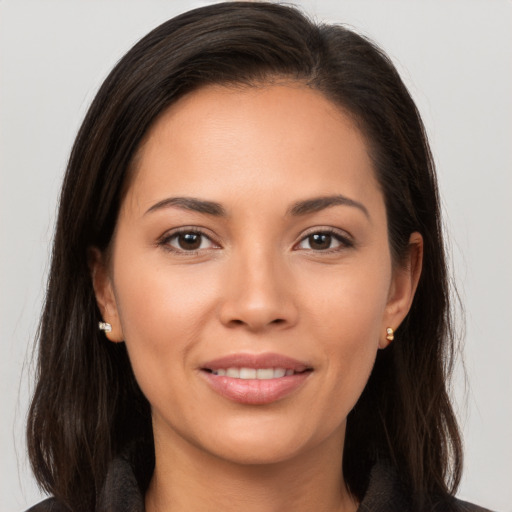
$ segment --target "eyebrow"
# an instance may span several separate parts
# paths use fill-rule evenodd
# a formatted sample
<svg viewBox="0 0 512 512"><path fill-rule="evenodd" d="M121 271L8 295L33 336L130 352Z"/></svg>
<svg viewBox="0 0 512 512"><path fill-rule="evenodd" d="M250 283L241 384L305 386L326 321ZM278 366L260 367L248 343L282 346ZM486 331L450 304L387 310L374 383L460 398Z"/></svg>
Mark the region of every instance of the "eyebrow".
<svg viewBox="0 0 512 512"><path fill-rule="evenodd" d="M295 202L286 212L287 215L300 216L318 212L327 208L340 205L354 207L360 209L370 219L369 212L363 204L359 202L342 195L334 195L332 196L323 196ZM145 214L169 207L176 207L214 216L223 217L227 216L226 210L220 203L189 197L171 197L159 201L148 209Z"/></svg>
<svg viewBox="0 0 512 512"><path fill-rule="evenodd" d="M299 216L314 213L325 209L331 207L340 205L354 207L362 211L369 220L371 218L366 207L361 203L342 195L334 195L332 196L326 196L318 197L296 202L288 209L287 214L294 216Z"/></svg>
<svg viewBox="0 0 512 512"><path fill-rule="evenodd" d="M216 202L197 199L198 198L184 197L171 197L160 201L149 208L145 213L145 214L169 207L175 207L215 216L226 216L226 212L222 205Z"/></svg>

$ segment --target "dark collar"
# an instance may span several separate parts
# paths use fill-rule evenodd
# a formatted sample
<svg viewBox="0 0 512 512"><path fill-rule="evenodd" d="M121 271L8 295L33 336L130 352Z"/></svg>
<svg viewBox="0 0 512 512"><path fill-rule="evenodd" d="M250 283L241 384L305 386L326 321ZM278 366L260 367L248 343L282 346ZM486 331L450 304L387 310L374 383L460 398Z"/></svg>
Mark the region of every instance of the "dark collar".
<svg viewBox="0 0 512 512"><path fill-rule="evenodd" d="M127 456L116 458L110 465L103 488L98 497L96 512L144 512L144 488L140 482L147 479L147 475L136 476L139 466ZM372 469L367 490L357 512L418 512L411 504L410 494L400 480L392 467L384 463L377 463ZM433 500L427 508L429 512L491 512L474 505L451 498L447 499ZM33 507L28 512L69 512L69 508L61 506L53 497Z"/></svg>
<svg viewBox="0 0 512 512"><path fill-rule="evenodd" d="M97 512L144 512L145 508L144 503L144 493L140 486L131 463L126 457L118 457L111 464L108 471L103 488L98 498L97 507Z"/></svg>
<svg viewBox="0 0 512 512"><path fill-rule="evenodd" d="M97 512L144 512L144 492L135 475L135 469L131 460L126 456L115 459L110 466L104 486L98 500ZM403 490L395 473L389 466L381 463L374 466L371 473L368 489L359 507L357 512L407 512L411 510L407 497L407 493Z"/></svg>
<svg viewBox="0 0 512 512"><path fill-rule="evenodd" d="M128 457L121 457L114 460L109 469L104 487L99 497L97 512L144 512L144 492L135 475L135 469L133 463ZM393 469L385 464L379 463L374 466L371 473L368 489L359 507L357 512L413 512L409 503L408 494L403 488Z"/></svg>
<svg viewBox="0 0 512 512"><path fill-rule="evenodd" d="M144 512L144 493L135 475L133 464L126 458L121 457L114 460L110 466L103 489L98 498L96 512ZM371 472L368 488L357 512L420 512L410 505L410 495L397 477L395 471L388 465L380 463L374 466ZM433 503L426 509L430 512L491 512L487 510L453 498L448 500L444 499ZM60 503L54 498L50 498L29 509L27 512L69 512L69 509Z"/></svg>

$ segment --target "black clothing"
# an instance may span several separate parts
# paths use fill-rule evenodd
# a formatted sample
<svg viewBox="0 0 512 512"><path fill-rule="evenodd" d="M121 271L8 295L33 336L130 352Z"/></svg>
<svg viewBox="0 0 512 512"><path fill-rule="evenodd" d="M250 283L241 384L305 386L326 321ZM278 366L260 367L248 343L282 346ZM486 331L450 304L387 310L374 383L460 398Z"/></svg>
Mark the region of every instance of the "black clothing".
<svg viewBox="0 0 512 512"><path fill-rule="evenodd" d="M103 489L99 497L96 512L144 512L144 495L128 458L117 458L110 466ZM408 493L397 477L393 469L384 464L380 463L374 466L371 473L368 488L357 512L415 512L412 508ZM489 512L488 510L453 498L450 503L442 502L436 503L430 512L443 512L450 510L461 512ZM52 497L30 508L27 512L71 512L66 507L59 503Z"/></svg>

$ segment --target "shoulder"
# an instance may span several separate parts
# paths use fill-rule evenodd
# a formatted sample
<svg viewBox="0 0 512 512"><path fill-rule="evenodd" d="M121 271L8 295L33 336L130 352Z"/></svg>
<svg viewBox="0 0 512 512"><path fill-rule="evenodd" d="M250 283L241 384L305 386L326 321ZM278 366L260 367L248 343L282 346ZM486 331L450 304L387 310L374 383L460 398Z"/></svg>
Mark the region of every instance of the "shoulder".
<svg viewBox="0 0 512 512"><path fill-rule="evenodd" d="M152 473L153 459L148 462L141 457L137 458L127 451L112 460L110 464L100 492L96 496L96 504L93 508L97 512L144 512L144 490ZM73 510L54 497L50 497L30 508L25 512L71 512ZM83 509L83 505L77 508Z"/></svg>
<svg viewBox="0 0 512 512"><path fill-rule="evenodd" d="M25 512L70 512L70 509L60 503L54 498L49 498L33 506Z"/></svg>
<svg viewBox="0 0 512 512"><path fill-rule="evenodd" d="M460 512L491 512L490 510L471 503L456 499L455 502L457 507L457 511Z"/></svg>
<svg viewBox="0 0 512 512"><path fill-rule="evenodd" d="M428 495L421 499L415 498L410 487L393 466L385 461L379 461L372 468L367 488L358 508L357 512L417 512L421 510L427 512L492 512L487 509L455 498L448 495Z"/></svg>

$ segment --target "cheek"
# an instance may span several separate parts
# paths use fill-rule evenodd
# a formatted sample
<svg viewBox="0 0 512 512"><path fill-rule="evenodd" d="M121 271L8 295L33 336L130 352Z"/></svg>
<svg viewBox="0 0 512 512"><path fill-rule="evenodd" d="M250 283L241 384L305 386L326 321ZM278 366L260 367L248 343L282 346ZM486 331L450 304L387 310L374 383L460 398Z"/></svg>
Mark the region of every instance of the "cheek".
<svg viewBox="0 0 512 512"><path fill-rule="evenodd" d="M324 353L323 359L327 376L326 383L328 387L327 400L323 407L336 406L341 417L345 416L355 404L363 390L371 372L377 352L379 341L383 335L383 322L387 300L391 272L386 270L387 266L367 266L359 268L351 266L348 272L341 271L324 277L323 293L319 293L320 286L314 287L315 293L309 292L308 313L311 319L311 333ZM323 284L320 280L317 273L317 285Z"/></svg>
<svg viewBox="0 0 512 512"><path fill-rule="evenodd" d="M137 256L119 258L116 268L115 280L116 300L125 338L145 336L148 340L161 331L169 333L168 340L174 331L192 331L201 323L202 317L201 313L211 300L212 288L214 284L214 275L205 271L204 266L181 266L168 263L164 257L153 249L148 251L149 255L144 252ZM162 336L156 336L159 340Z"/></svg>
<svg viewBox="0 0 512 512"><path fill-rule="evenodd" d="M304 280L301 295L307 303L308 314L312 317L315 324L315 329L326 339L331 340L329 346L333 350L346 346L347 350L359 350L364 346L369 344L376 347L381 333L383 320L388 298L391 275L391 264L385 260L374 264L368 261L363 261L357 264L348 264L335 269L325 269L322 273L317 270Z"/></svg>
<svg viewBox="0 0 512 512"><path fill-rule="evenodd" d="M115 279L117 307L125 341L134 372L141 388L148 398L153 394L168 388L174 382L181 382L188 353L194 349L212 306L212 297L215 287L211 277L209 282L205 282L205 275L188 268L186 272L175 267L158 264L146 258L132 259L119 262Z"/></svg>

